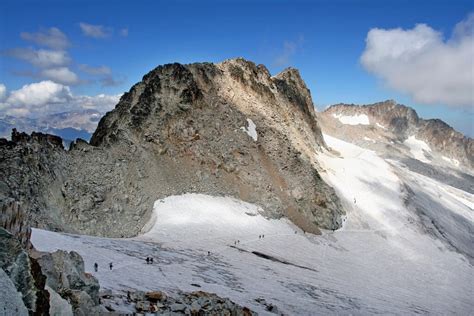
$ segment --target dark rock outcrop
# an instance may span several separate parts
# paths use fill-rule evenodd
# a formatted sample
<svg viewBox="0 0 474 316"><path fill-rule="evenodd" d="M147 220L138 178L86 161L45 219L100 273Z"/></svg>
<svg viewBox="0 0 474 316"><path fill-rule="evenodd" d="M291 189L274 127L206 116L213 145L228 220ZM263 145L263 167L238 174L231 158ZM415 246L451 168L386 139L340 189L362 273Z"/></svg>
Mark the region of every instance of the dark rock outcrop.
<svg viewBox="0 0 474 316"><path fill-rule="evenodd" d="M27 218L19 202L9 199L2 199L0 203L0 278L9 278L0 281L1 286L11 289L7 292L0 291L3 311L8 315L24 315L28 314L41 315L50 315L52 311L63 309L69 305L73 306L70 311L77 315L99 315L100 311L98 294L99 286L96 279L84 273L84 265L82 259L78 254L73 252L69 253L58 251L51 253L40 253L35 250L30 241L31 229L27 222ZM59 309L55 309L57 301L53 299L56 295L64 302Z"/></svg>
<svg viewBox="0 0 474 316"><path fill-rule="evenodd" d="M60 295L62 299L67 301L71 305L74 315L99 315L101 310L99 306L99 285L97 280L91 275L84 272L84 263L82 257L76 252L67 252L59 250L52 253L33 252L32 256L38 263L45 278L49 291L52 290Z"/></svg>

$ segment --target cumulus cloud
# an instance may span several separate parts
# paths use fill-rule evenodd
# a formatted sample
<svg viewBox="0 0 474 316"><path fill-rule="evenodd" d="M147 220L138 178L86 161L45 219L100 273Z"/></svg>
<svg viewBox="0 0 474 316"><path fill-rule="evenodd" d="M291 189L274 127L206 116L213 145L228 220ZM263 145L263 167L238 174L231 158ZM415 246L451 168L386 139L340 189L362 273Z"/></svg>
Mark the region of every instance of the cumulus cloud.
<svg viewBox="0 0 474 316"><path fill-rule="evenodd" d="M115 95L110 95L100 94L96 96L74 95L68 86L48 80L26 85L19 89L11 92L4 102L0 102L0 115L9 115L21 117L30 117L32 118L44 116L51 114L89 109L95 109L103 113L112 109L119 101L121 94Z"/></svg>
<svg viewBox="0 0 474 316"><path fill-rule="evenodd" d="M24 106L42 106L48 103L59 103L68 101L72 96L69 87L57 83L47 80L49 81L43 81L36 83L28 84L17 90L12 91L7 100L8 104Z"/></svg>
<svg viewBox="0 0 474 316"><path fill-rule="evenodd" d="M62 51L41 49L37 50L29 48L14 48L4 52L5 55L25 61L37 67L41 68L45 68L63 66L68 64L71 60L66 51Z"/></svg>
<svg viewBox="0 0 474 316"><path fill-rule="evenodd" d="M122 94L112 95L101 94L94 96L84 96L86 95L79 96L75 96L73 103L82 109L94 109L102 113L104 113L113 109L120 99L121 95Z"/></svg>
<svg viewBox="0 0 474 316"><path fill-rule="evenodd" d="M42 29L38 32L33 33L23 32L20 34L21 38L27 41L30 41L37 44L37 45L50 47L50 48L58 50L62 50L66 48L70 45L69 41L66 35L62 31L55 27L52 27L48 29Z"/></svg>
<svg viewBox="0 0 474 316"><path fill-rule="evenodd" d="M59 83L68 84L75 84L79 83L79 77L67 67L57 67L59 68L54 68L46 69L42 70L40 74L42 77L47 78Z"/></svg>
<svg viewBox="0 0 474 316"><path fill-rule="evenodd" d="M474 21L474 14L470 14L468 18L457 24L450 38L444 41L443 35L426 24L418 24L412 29L405 30L400 28L394 29L372 29L367 33L366 46L360 60L365 69L380 78L390 87L396 90L409 95L417 102L425 104L442 104L451 106L470 107L474 106L474 62L473 55L474 39L473 35Z"/></svg>
<svg viewBox="0 0 474 316"><path fill-rule="evenodd" d="M112 28L106 27L102 25L94 25L82 22L79 25L81 29L83 34L86 36L98 39L103 38L109 37L112 33Z"/></svg>

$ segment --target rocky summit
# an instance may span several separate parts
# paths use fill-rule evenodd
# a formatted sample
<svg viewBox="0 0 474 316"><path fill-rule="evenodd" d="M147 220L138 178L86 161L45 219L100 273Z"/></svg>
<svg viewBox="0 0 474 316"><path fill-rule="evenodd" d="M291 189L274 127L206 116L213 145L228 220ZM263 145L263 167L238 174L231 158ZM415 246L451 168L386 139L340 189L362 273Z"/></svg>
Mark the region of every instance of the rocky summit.
<svg viewBox="0 0 474 316"><path fill-rule="evenodd" d="M149 221L154 201L169 196L192 192L235 197L261 206L266 217L273 218L286 217L305 231L319 233L319 228L336 229L341 226L344 212L334 190L320 178L321 168L314 154L326 148L309 91L297 70L290 68L273 77L264 66L238 58L219 63L171 64L160 66L148 73L122 97L116 107L102 118L89 143L78 139L66 150L60 138L40 133L27 134L13 131L11 141L0 139L0 168L2 175L0 182L0 196L20 202L27 211L28 221L32 226L52 230L115 237L136 236Z"/></svg>
<svg viewBox="0 0 474 316"><path fill-rule="evenodd" d="M321 113L322 118L319 122L325 126L325 131L338 137L352 141L366 137L378 138L392 141L392 143L402 143L411 137L427 143L432 149L450 159L455 159L467 172L474 167L474 140L457 131L440 119L430 119L426 120L419 117L415 110L404 105L398 104L392 100L382 102L360 106L352 104L337 104L330 107ZM366 118L364 122L360 121L344 122L344 119L357 118ZM392 154L398 150L391 150Z"/></svg>

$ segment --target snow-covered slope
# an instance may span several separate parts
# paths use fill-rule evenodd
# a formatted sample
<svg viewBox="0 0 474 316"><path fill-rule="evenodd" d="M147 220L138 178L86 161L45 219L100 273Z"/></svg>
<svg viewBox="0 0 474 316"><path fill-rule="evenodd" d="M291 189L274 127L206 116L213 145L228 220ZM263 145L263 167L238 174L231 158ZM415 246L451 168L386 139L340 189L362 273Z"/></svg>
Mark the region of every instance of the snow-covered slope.
<svg viewBox="0 0 474 316"><path fill-rule="evenodd" d="M333 117L337 118L341 123L351 125L368 125L370 124L368 116L364 114L351 116L337 114L333 114Z"/></svg>
<svg viewBox="0 0 474 316"><path fill-rule="evenodd" d="M379 157L376 153L325 135L325 142L340 154L326 152L317 156L325 171L321 174L336 190L348 212L343 228L336 231L325 231L322 236L305 234L286 219L274 220L264 218L257 206L227 197L216 197L194 194L176 195L155 202L153 217L142 236L130 239L110 239L62 234L38 230L33 231L32 243L40 250L64 249L77 251L85 258L86 270L92 271L94 262L99 262L99 272L95 273L102 287L121 292L131 288L145 290L162 289L171 293L179 290L190 291L198 289L226 296L263 314L267 313L264 306L254 299L262 298L277 306L282 313L293 315L342 314L364 315L371 314L413 314L417 313L469 315L474 308L474 270L465 254L430 232L415 208L407 202L413 192L408 192L404 181L408 177L402 166ZM441 204L457 216L442 216L436 213L445 209L432 208L425 218L445 218L443 225L450 234L450 243L464 247L472 236L472 194L437 183L432 183L426 195L440 195ZM460 219L466 223L468 230L455 233ZM146 265L144 259L148 256L154 256L156 264ZM114 270L110 271L106 267L110 261L114 262ZM423 181L415 175L409 174L417 181Z"/></svg>
<svg viewBox="0 0 474 316"><path fill-rule="evenodd" d="M414 136L410 136L405 140L403 144L407 146L410 150L410 152L414 158L426 163L430 163L430 162L427 158L425 153L428 153L432 151L426 142L419 140Z"/></svg>

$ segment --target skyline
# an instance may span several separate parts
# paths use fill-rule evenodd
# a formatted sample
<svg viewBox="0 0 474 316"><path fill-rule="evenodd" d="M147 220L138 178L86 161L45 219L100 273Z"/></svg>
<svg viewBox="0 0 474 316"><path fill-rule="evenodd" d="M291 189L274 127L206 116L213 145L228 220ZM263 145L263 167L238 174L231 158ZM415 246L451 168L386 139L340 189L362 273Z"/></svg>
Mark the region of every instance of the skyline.
<svg viewBox="0 0 474 316"><path fill-rule="evenodd" d="M474 87L473 35L474 7L466 1L420 1L415 4L407 1L388 1L381 4L374 1L298 2L208 2L197 5L187 1L169 3L142 1L137 3L76 1L64 3L57 1L4 1L0 6L1 13L0 50L0 115L34 116L91 107L102 112L111 110L120 96L156 66L167 63L218 62L231 58L240 57L266 65L273 76L288 66L297 68L311 91L314 103L319 111L330 105L340 103L368 104L390 99L414 108L423 119L439 118L470 137L474 135L473 121Z"/></svg>

